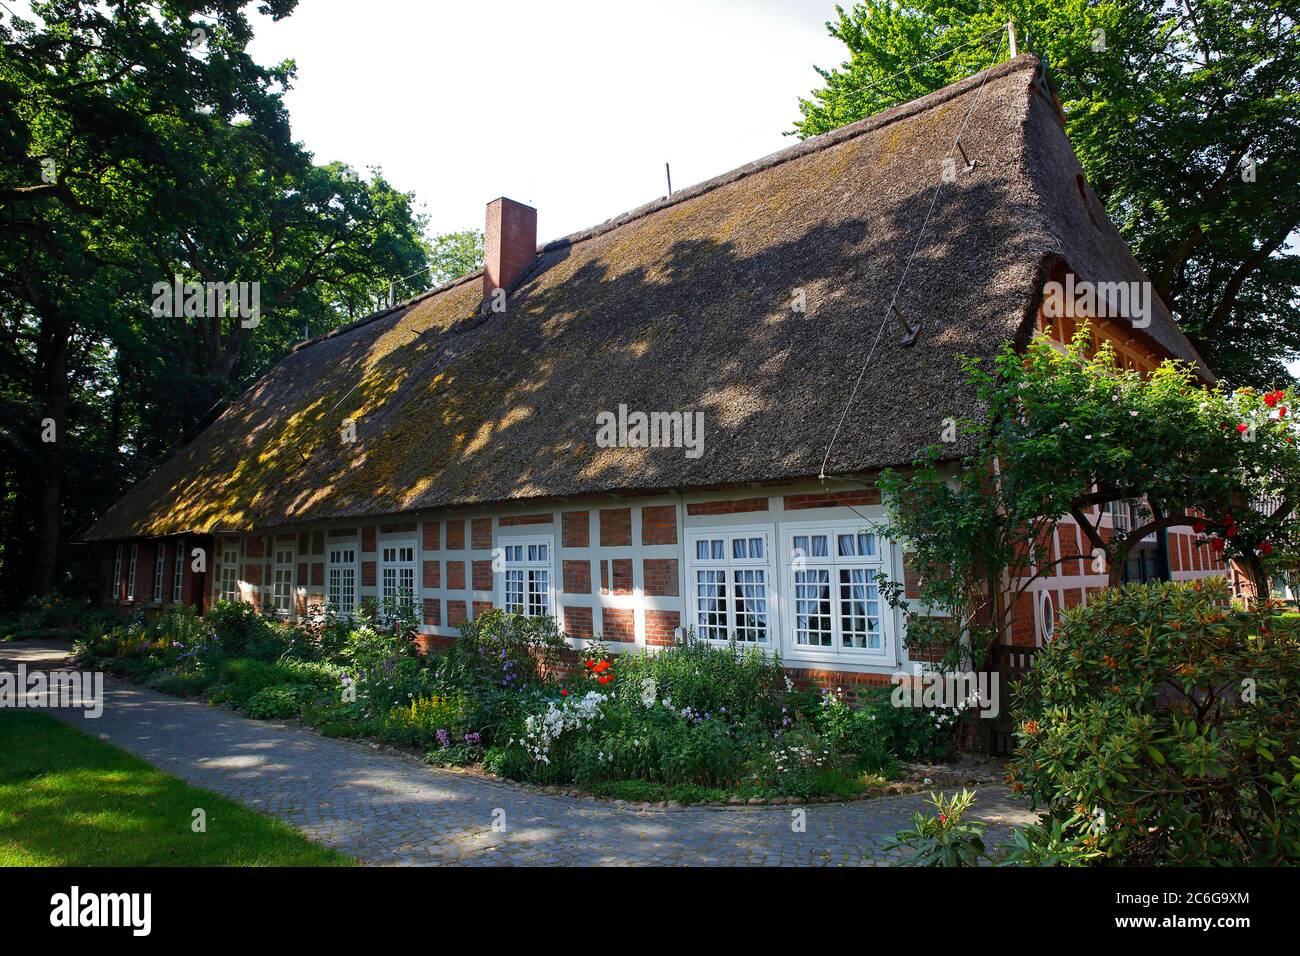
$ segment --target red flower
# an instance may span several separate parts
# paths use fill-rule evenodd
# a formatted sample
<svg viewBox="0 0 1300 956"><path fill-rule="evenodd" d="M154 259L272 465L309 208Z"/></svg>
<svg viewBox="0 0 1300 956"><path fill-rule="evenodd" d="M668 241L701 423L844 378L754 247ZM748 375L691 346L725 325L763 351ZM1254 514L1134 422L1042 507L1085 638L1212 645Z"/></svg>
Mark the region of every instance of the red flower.
<svg viewBox="0 0 1300 956"><path fill-rule="evenodd" d="M948 819L945 814L940 813L938 816L938 819L941 824L946 824Z"/></svg>
<svg viewBox="0 0 1300 956"><path fill-rule="evenodd" d="M1280 419L1285 417L1287 413L1287 406L1278 406L1277 413L1278 411L1278 418Z"/></svg>
<svg viewBox="0 0 1300 956"><path fill-rule="evenodd" d="M1240 423L1236 426L1236 430L1240 433L1244 433L1248 431L1249 425L1245 423Z"/></svg>
<svg viewBox="0 0 1300 956"><path fill-rule="evenodd" d="M561 689L560 693L562 694L560 695L567 697L570 693L568 689Z"/></svg>
<svg viewBox="0 0 1300 956"><path fill-rule="evenodd" d="M1280 390L1275 390L1264 395L1263 400L1266 405L1271 408L1275 407L1284 396L1284 392Z"/></svg>
<svg viewBox="0 0 1300 956"><path fill-rule="evenodd" d="M1198 534L1206 532L1207 527L1203 521L1196 521L1192 526L1193 531Z"/></svg>
<svg viewBox="0 0 1300 956"><path fill-rule="evenodd" d="M1224 550L1225 544L1224 540L1216 537L1211 542L1211 546L1214 551L1220 551Z"/></svg>
<svg viewBox="0 0 1300 956"><path fill-rule="evenodd" d="M584 662L584 667L588 669L593 668L595 664L594 660L589 659Z"/></svg>
<svg viewBox="0 0 1300 956"><path fill-rule="evenodd" d="M601 676L598 680L602 685L607 683L613 680L613 675L606 674Z"/></svg>
<svg viewBox="0 0 1300 956"><path fill-rule="evenodd" d="M1264 555L1268 555L1272 553L1274 549L1270 541L1265 541L1260 544L1258 549L1260 554Z"/></svg>
<svg viewBox="0 0 1300 956"><path fill-rule="evenodd" d="M611 664L609 660L602 660L595 664L593 670L594 673L599 674L610 668Z"/></svg>

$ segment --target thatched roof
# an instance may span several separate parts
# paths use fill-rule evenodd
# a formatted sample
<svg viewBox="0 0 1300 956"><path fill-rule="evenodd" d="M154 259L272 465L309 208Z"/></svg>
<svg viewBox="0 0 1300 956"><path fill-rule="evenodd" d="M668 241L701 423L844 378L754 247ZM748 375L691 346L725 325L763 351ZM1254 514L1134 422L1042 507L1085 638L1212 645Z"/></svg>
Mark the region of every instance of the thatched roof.
<svg viewBox="0 0 1300 956"><path fill-rule="evenodd" d="M480 313L481 280L474 275L298 347L229 407L218 420L120 499L88 533L88 539L279 527L302 522L501 501L814 478L917 238L945 157L969 113L961 145L977 165L943 188L897 301L904 316L925 323L915 344L904 346L893 318L886 325L826 471L839 476L907 462L940 435L944 418L970 413L971 396L956 361L959 355L989 355L1008 340L1024 341L1032 327L1045 275L1064 260L1079 277L1097 281L1145 278L1110 222L1086 205L1075 177L1081 172L1051 103L1039 88L1037 59L1025 55L938 92L812 140L543 248L502 314ZM643 411L701 410L706 414L704 454L690 459L679 449L597 448L596 415L620 406ZM1200 360L1161 305L1147 334L1166 351L1193 362ZM346 418L356 420L356 443L339 438ZM805 290L807 313L790 308L796 288Z"/></svg>

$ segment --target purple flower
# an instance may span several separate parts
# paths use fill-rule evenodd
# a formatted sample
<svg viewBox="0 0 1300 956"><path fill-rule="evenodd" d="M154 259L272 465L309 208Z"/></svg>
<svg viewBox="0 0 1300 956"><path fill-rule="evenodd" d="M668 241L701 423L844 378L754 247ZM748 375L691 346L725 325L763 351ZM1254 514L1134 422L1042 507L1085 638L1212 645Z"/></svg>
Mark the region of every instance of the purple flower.
<svg viewBox="0 0 1300 956"><path fill-rule="evenodd" d="M445 748L450 746L450 737L449 733L446 729L440 728L436 733L439 746Z"/></svg>

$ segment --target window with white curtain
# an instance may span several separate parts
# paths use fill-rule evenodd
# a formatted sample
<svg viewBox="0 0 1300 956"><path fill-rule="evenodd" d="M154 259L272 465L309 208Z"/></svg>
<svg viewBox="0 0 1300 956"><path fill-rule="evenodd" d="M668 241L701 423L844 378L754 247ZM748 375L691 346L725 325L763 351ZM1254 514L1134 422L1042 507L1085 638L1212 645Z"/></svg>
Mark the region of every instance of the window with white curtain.
<svg viewBox="0 0 1300 956"><path fill-rule="evenodd" d="M502 578L502 606L506 611L532 617L554 614L551 590L553 578L553 539L538 537L531 538L505 539L501 541L504 563Z"/></svg>
<svg viewBox="0 0 1300 956"><path fill-rule="evenodd" d="M408 610L414 606L416 591L416 567L415 556L416 550L414 542L386 544L380 549L380 610L386 614Z"/></svg>
<svg viewBox="0 0 1300 956"><path fill-rule="evenodd" d="M772 597L770 593L771 571L771 530L763 528L731 528L690 532L687 543L688 575L692 605L691 616L696 636L713 641L727 641L733 637L739 642L758 645L770 645L773 626Z"/></svg>
<svg viewBox="0 0 1300 956"><path fill-rule="evenodd" d="M277 546L274 553L272 588L272 605L275 612L286 616L291 613L293 606L294 573L295 549L291 546Z"/></svg>
<svg viewBox="0 0 1300 956"><path fill-rule="evenodd" d="M327 567L327 600L330 608L338 615L350 615L355 611L357 599L357 553L355 545L337 545L329 547Z"/></svg>
<svg viewBox="0 0 1300 956"><path fill-rule="evenodd" d="M879 580L883 567L882 542L875 534L859 526L790 529L786 532L791 610L791 649L794 653L812 651L836 655L884 655L888 648L890 615L888 606L880 593Z"/></svg>

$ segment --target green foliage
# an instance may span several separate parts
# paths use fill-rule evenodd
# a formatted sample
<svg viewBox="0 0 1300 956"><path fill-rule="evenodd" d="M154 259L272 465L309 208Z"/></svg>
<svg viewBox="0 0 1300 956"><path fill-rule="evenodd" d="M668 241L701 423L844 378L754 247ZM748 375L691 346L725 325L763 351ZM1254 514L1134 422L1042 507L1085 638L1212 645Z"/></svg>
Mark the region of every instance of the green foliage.
<svg viewBox="0 0 1300 956"><path fill-rule="evenodd" d="M1290 510L1300 498L1300 448L1290 408L1296 396L1290 391L1261 395L1249 390L1205 389L1183 363L1165 362L1149 376L1119 367L1108 344L1092 353L1087 329L1082 327L1064 353L1040 337L1021 354L1008 345L991 364L969 359L965 367L984 417L959 421L960 431L978 442L956 469L941 463L948 451L932 446L907 474L888 470L880 479L889 518L881 533L906 543L920 580L918 605L945 613L926 617L905 601L901 581L884 582L885 597L908 613L908 646L941 651L947 667L965 669L968 659L978 666L988 645L1006 624L1015 595L1003 599L1002 581L1014 580L1018 594L1056 569L1041 548L1063 518L1071 515L1085 536L1085 550L1100 549L1108 561L1112 584L1118 584L1127 554L1143 537L1169 526L1187 524L1189 510L1207 515L1196 527L1224 557L1239 557L1262 576L1259 554L1298 535ZM1138 518L1128 532L1105 541L1087 510L1111 502L1134 502ZM1281 500L1285 506L1270 513L1263 503Z"/></svg>
<svg viewBox="0 0 1300 956"><path fill-rule="evenodd" d="M975 866L988 856L982 836L986 828L982 823L966 822L962 818L973 802L975 793L963 789L960 793L949 796L931 793L930 800L935 808L934 815L918 813L912 817L913 830L900 832L887 845L887 849L901 848L911 850L913 855L905 861L905 865L943 867L964 867Z"/></svg>
<svg viewBox="0 0 1300 956"><path fill-rule="evenodd" d="M380 725L380 735L385 741L431 748L451 745L453 738L459 740L464 726L464 706L461 694L413 697L405 706L399 705L390 709Z"/></svg>
<svg viewBox="0 0 1300 956"><path fill-rule="evenodd" d="M302 709L304 696L313 693L312 688L296 684L279 684L261 689L249 697L244 707L247 716L259 719L285 719L298 717Z"/></svg>
<svg viewBox="0 0 1300 956"><path fill-rule="evenodd" d="M1300 157L1293 120L1300 74L1300 38L1293 4L1287 0L1200 0L1193 9L1176 0L903 0L864 0L848 9L838 6L828 31L846 45L849 59L836 69L819 71L825 84L801 102L797 134L805 138L840 127L973 74L1007 57L1006 23L1013 18L1019 26L1019 49L1043 55L1060 96L1068 135L1094 189L1179 323L1217 373L1239 383L1289 382L1300 336L1297 254L1287 240L1300 224Z"/></svg>
<svg viewBox="0 0 1300 956"><path fill-rule="evenodd" d="M437 235L432 239L429 252L431 267L431 284L437 286L474 272L482 266L484 236L480 230L466 230L458 232Z"/></svg>
<svg viewBox="0 0 1300 956"><path fill-rule="evenodd" d="M1053 845L1084 846L1114 864L1269 865L1300 861L1300 631L1268 610L1243 611L1229 605L1226 584L1216 578L1208 582L1131 585L1101 593L1085 607L1067 610L1052 642L1044 648L1014 694L1018 747L1010 775L1015 789L1042 805Z"/></svg>
<svg viewBox="0 0 1300 956"><path fill-rule="evenodd" d="M554 619L546 616L530 617L494 608L461 625L461 637L439 660L439 678L446 683L475 687L517 688L541 684L544 674L555 670L569 648Z"/></svg>

